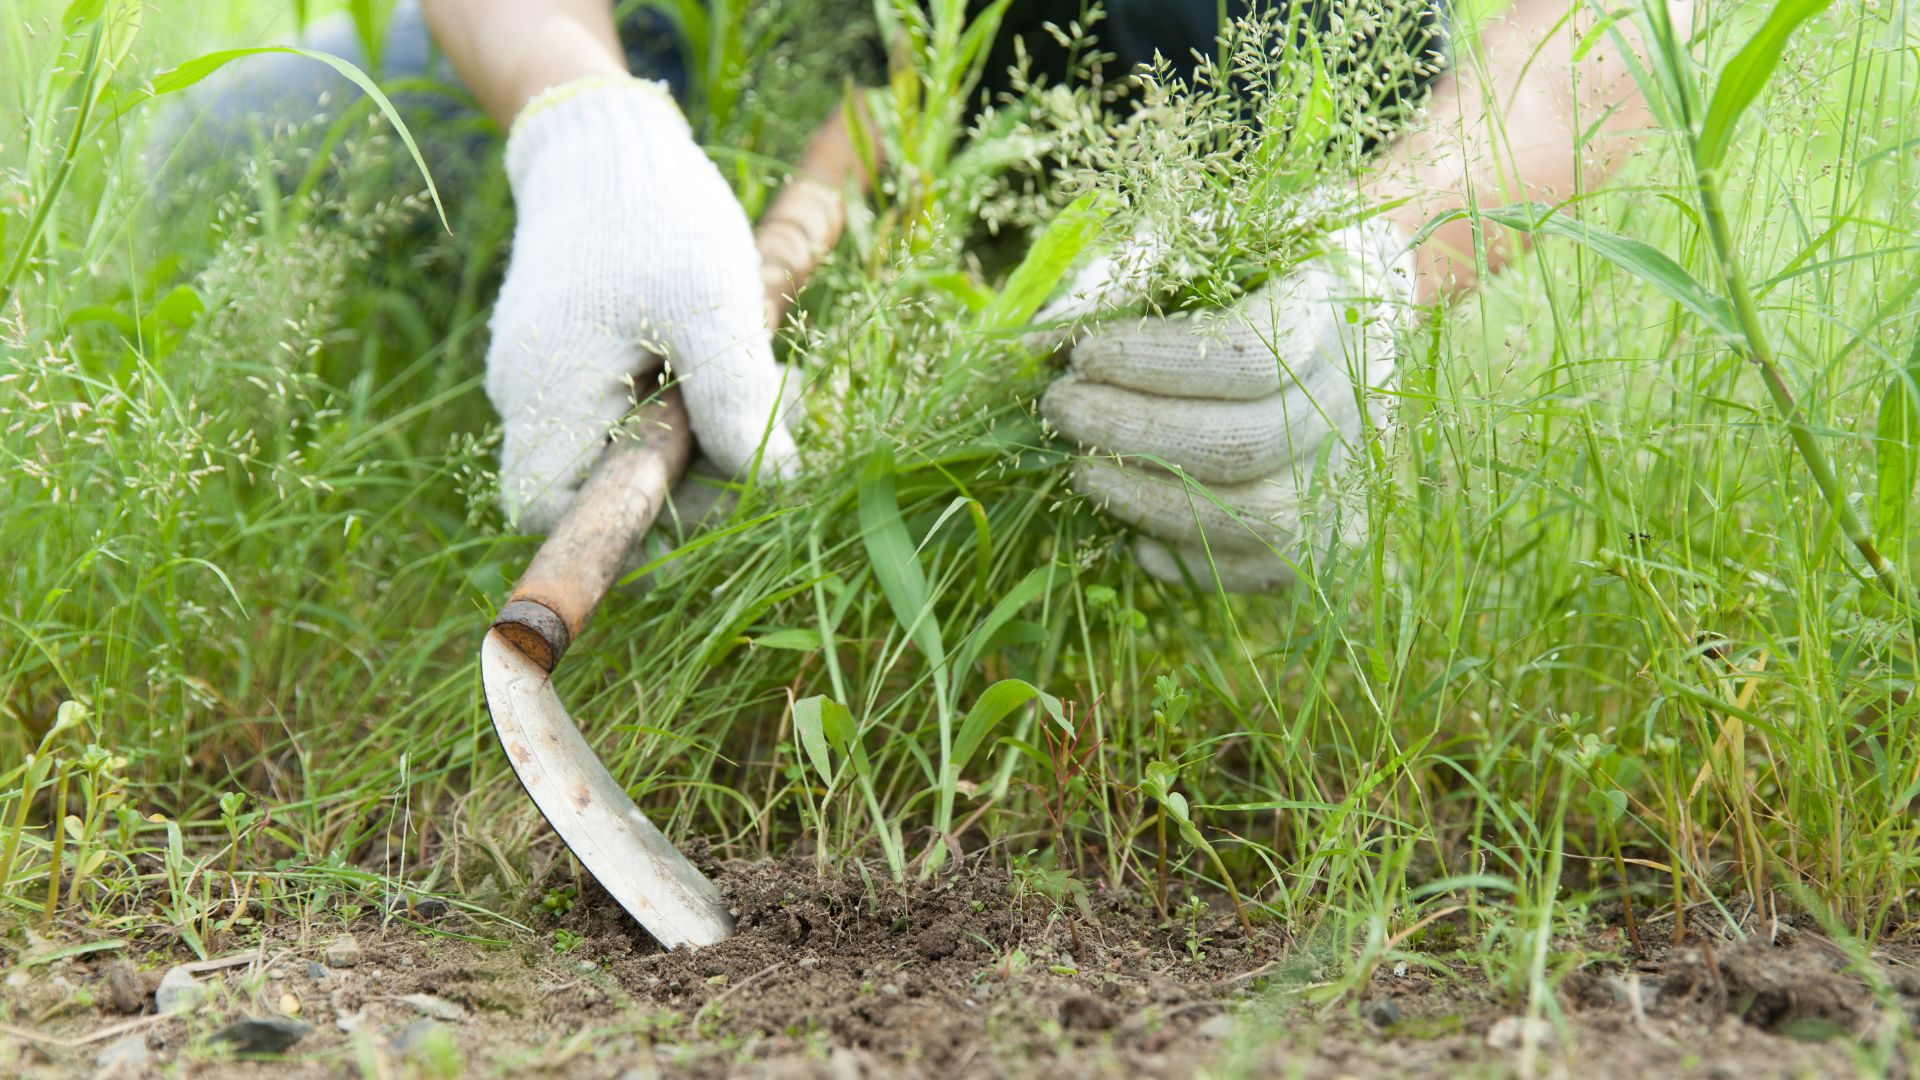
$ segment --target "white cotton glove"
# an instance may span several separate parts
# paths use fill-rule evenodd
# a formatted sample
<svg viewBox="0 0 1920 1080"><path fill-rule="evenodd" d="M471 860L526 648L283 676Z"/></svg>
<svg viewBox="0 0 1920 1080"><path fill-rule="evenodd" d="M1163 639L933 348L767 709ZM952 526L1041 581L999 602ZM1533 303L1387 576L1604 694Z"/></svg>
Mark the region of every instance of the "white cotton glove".
<svg viewBox="0 0 1920 1080"><path fill-rule="evenodd" d="M665 356L669 375L681 386L698 448L719 474L732 477L749 466L764 443L763 469L775 475L791 471L796 449L784 424L771 422L781 407L783 374L772 355L755 242L746 216L662 85L635 79L594 79L548 91L522 110L506 146L506 167L518 211L511 258L491 321L485 389L504 421L500 496L510 522L532 533L549 531L583 480L614 425L659 385L657 357Z"/></svg>
<svg viewBox="0 0 1920 1080"><path fill-rule="evenodd" d="M1135 550L1143 568L1161 580L1182 582L1180 563L1201 583L1212 580L1208 551L1226 589L1253 592L1289 582L1303 541L1325 533L1328 521L1307 498L1323 448L1335 469L1356 446L1368 423L1363 397L1389 380L1395 365L1395 340L1411 299L1413 266L1406 236L1377 218L1335 231L1326 238L1326 251L1247 295L1234 308L1165 317L1119 317L1096 327L1071 347L1071 373L1058 378L1039 403L1044 417L1059 432L1099 455L1075 466L1073 485L1107 512L1142 531ZM1095 264L1056 310L1073 314L1126 300L1114 292L1138 287L1124 262ZM1239 514L1235 516L1141 456L1154 457L1178 467Z"/></svg>

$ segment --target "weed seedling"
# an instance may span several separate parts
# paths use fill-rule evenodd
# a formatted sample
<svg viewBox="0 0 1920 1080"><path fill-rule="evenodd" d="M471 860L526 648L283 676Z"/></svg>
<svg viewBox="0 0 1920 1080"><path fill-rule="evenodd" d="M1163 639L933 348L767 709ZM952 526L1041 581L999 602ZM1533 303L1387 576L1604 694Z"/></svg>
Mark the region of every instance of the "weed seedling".
<svg viewBox="0 0 1920 1080"><path fill-rule="evenodd" d="M1210 907L1196 894L1190 893L1186 902L1179 907L1175 914L1177 920L1185 925L1185 936L1184 941L1188 962L1197 964L1205 959L1205 950L1212 940L1201 931L1202 923Z"/></svg>
<svg viewBox="0 0 1920 1080"><path fill-rule="evenodd" d="M539 909L554 917L562 916L571 911L577 896L577 886L567 885L545 891L538 903Z"/></svg>

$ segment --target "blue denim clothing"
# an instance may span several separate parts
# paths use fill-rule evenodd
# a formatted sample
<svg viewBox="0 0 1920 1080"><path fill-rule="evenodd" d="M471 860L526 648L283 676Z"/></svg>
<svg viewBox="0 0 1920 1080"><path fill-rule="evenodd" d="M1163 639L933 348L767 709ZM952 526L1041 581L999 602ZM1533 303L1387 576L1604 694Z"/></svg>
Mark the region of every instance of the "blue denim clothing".
<svg viewBox="0 0 1920 1080"><path fill-rule="evenodd" d="M328 65L295 54L267 53L232 62L189 92L186 104L153 141L154 148L174 157L197 160L209 153L238 151L282 128L332 117L362 94ZM446 120L470 113L471 107L453 69L435 45L417 0L401 0L391 13L377 66L370 63L350 17L343 13L313 22L293 42L301 48L342 57L374 75L405 115ZM690 81L675 31L657 13L644 9L623 21L621 38L633 73L665 81L676 97L683 99ZM453 136L415 128L430 164L477 150L482 139L470 130ZM444 93L426 89L433 83L445 87Z"/></svg>

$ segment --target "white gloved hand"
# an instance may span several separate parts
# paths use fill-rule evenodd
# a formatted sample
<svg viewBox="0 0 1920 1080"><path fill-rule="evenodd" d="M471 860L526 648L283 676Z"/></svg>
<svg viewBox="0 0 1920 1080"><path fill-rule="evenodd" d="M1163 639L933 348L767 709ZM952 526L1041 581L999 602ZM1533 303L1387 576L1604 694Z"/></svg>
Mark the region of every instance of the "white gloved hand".
<svg viewBox="0 0 1920 1080"><path fill-rule="evenodd" d="M1182 582L1181 562L1198 582L1211 581L1208 552L1225 588L1242 592L1270 588L1293 579L1287 561L1326 527L1308 498L1324 443L1329 466L1336 468L1356 446L1368 423L1364 397L1392 377L1396 336L1411 300L1413 266L1406 236L1377 218L1329 233L1323 253L1246 295L1234 308L1165 317L1129 317L1098 325L1071 348L1072 371L1052 384L1039 406L1056 430L1098 454L1121 457L1085 460L1074 468L1073 486L1112 515L1142 531L1135 550L1144 569L1163 581ZM1137 287L1137 277L1106 263L1096 264L1057 309L1074 314L1118 302L1113 290ZM1198 481L1236 516L1142 456L1160 459Z"/></svg>
<svg viewBox="0 0 1920 1080"><path fill-rule="evenodd" d="M746 216L662 85L635 79L593 79L550 90L522 110L506 146L506 167L518 211L511 258L492 318L485 389L504 421L500 492L504 510L517 528L548 532L589 471L610 431L635 402L655 392L660 355L682 390L698 448L721 475L734 476L749 466L764 443L763 470L780 475L792 468L796 450L786 426L771 421L781 406L783 372L773 359L754 239Z"/></svg>

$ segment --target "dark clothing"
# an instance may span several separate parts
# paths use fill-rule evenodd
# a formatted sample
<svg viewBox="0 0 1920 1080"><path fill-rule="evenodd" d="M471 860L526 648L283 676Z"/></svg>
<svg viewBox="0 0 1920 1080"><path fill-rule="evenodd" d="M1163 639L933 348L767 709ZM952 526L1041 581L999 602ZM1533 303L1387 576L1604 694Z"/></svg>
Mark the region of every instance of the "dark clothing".
<svg viewBox="0 0 1920 1080"><path fill-rule="evenodd" d="M1262 0L1103 0L1104 17L1087 27L1101 52L1113 56L1106 66L1107 79L1119 78L1163 56L1176 76L1190 79L1200 56L1214 56L1223 13L1228 21L1246 16ZM1071 51L1046 29L1048 23L1063 29L1078 20L1095 0L1013 0L1006 12L982 82L989 99L1009 89L1008 70L1016 61L1015 38L1023 40L1032 75L1057 83L1067 74ZM1445 68L1444 18L1447 0L1433 0L1423 6L1417 19L1408 19L1398 30L1404 40L1396 52L1424 60L1417 75L1402 78L1401 83L1382 92L1411 100L1422 97L1433 79ZM1299 0L1307 5L1304 22L1319 32L1326 32L1336 9L1333 0ZM1351 65L1338 64L1335 72L1344 74ZM1275 0L1275 7L1285 11L1285 4Z"/></svg>
<svg viewBox="0 0 1920 1080"><path fill-rule="evenodd" d="M1191 74L1195 54L1213 53L1222 12L1219 0L1104 0L1105 16L1089 28L1101 51L1114 55L1109 69L1110 77L1124 75L1161 54L1182 74ZM1006 12L982 82L990 92L1007 88L1007 71L1016 62L1015 37L1022 39L1035 72L1057 83L1066 73L1070 54L1045 27L1049 22L1063 29L1081 18L1090 0L1013 0ZM1225 5L1228 19L1240 17L1248 11L1246 0L1229 0Z"/></svg>

